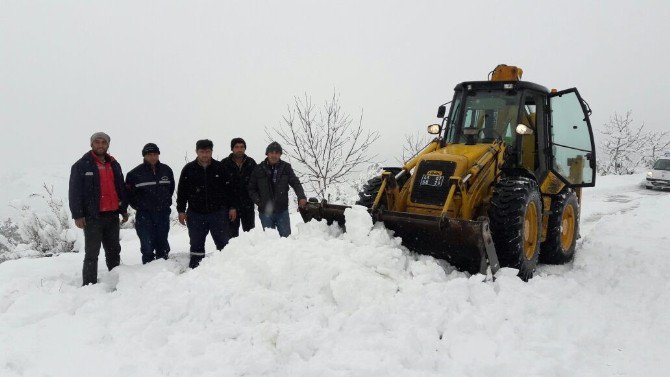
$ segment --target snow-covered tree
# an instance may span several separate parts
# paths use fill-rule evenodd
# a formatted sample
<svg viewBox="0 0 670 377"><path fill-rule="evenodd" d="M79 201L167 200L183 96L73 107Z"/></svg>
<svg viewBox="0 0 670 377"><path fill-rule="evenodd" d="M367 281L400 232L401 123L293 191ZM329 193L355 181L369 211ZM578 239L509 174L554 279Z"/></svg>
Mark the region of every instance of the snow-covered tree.
<svg viewBox="0 0 670 377"><path fill-rule="evenodd" d="M13 253L16 247L21 241L21 237L19 233L19 229L18 225L14 223L11 219L7 218L4 222L0 223L0 263L1 263L7 260L14 259Z"/></svg>
<svg viewBox="0 0 670 377"><path fill-rule="evenodd" d="M69 214L65 207L63 200L55 195L53 187L44 183L43 188L44 193L34 193L29 196L32 198L39 198L43 200L47 206L48 210L46 213L39 212L35 210L29 205L25 205L20 208L22 217L19 227L19 233L23 242L28 245L30 249L34 250L46 256L67 252L72 252L76 239L76 235L73 230Z"/></svg>
<svg viewBox="0 0 670 377"><path fill-rule="evenodd" d="M325 101L322 107L318 108L312 103L311 97L306 94L303 98L295 97L280 125L266 130L267 138L281 142L285 155L295 164L296 172L303 182L321 198L325 198L331 186L343 183L350 174L356 172L358 167L370 163L374 157L368 153L371 145L378 139L379 135L376 131L366 131L362 124L362 112L356 124L349 114L341 109L339 95L335 93L331 99Z"/></svg>
<svg viewBox="0 0 670 377"><path fill-rule="evenodd" d="M644 151L643 162L645 167L649 168L653 166L657 159L661 157L670 150L670 135L669 131L663 131L661 132L656 132L651 134L649 138L647 146Z"/></svg>
<svg viewBox="0 0 670 377"><path fill-rule="evenodd" d="M627 111L625 115L614 113L600 131L601 135L600 142L600 154L598 168L599 173L604 175L611 174L633 174L639 167L649 166L670 147L670 142L667 131L661 132L645 131L645 124L635 125L631 111Z"/></svg>

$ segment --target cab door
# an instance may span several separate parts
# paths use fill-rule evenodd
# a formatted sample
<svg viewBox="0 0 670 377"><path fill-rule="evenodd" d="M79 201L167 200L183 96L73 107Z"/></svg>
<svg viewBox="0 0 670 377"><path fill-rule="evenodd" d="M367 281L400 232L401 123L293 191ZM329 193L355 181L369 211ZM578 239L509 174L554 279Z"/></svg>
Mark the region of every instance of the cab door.
<svg viewBox="0 0 670 377"><path fill-rule="evenodd" d="M586 103L581 97L576 88L573 88L549 94L550 118L549 146L552 155L550 159L550 170L556 174L570 187L595 187L596 160L595 153L595 147L592 129L589 118L591 111Z"/></svg>

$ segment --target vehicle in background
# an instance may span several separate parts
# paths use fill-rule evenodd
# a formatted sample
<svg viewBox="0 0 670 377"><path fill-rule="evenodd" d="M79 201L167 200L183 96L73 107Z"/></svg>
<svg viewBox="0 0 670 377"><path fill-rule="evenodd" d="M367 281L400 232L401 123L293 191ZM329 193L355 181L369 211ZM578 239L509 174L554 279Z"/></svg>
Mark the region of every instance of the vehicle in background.
<svg viewBox="0 0 670 377"><path fill-rule="evenodd" d="M652 189L656 188L661 189L670 189L670 153L667 153L665 158L661 158L656 161L653 166L651 171L648 172L646 178L645 187L648 189Z"/></svg>

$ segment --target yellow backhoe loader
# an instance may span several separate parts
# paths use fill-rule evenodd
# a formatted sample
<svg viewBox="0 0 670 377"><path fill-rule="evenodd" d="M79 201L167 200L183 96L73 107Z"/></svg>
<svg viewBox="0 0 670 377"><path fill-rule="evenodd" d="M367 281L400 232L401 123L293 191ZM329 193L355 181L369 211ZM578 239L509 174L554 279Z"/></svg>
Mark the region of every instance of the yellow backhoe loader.
<svg viewBox="0 0 670 377"><path fill-rule="evenodd" d="M559 91L521 80L522 70L515 66L499 65L489 75L489 80L464 82L455 86L453 99L437 109L441 123L428 126L428 132L437 135L435 139L401 168L386 168L380 177L369 180L357 203L367 206L374 221L381 221L398 236L410 250L445 260L459 269L474 273L485 273L489 265L494 273L500 267L512 267L519 270L519 276L525 280L531 278L538 262L560 264L573 260L579 229L581 188L595 186L595 146L589 117L591 110L575 88ZM325 220L330 223L336 222L345 227L344 206L311 199L301 213L304 220Z"/></svg>

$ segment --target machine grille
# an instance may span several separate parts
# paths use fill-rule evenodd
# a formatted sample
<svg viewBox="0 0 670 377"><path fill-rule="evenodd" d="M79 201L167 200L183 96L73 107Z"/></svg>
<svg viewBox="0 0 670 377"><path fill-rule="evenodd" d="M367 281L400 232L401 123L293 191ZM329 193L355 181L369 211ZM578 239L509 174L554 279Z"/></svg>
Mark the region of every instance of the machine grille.
<svg viewBox="0 0 670 377"><path fill-rule="evenodd" d="M449 192L450 184L449 178L454 174L456 163L449 161L422 161L418 168L412 191L411 198L411 202L432 205L443 205Z"/></svg>

